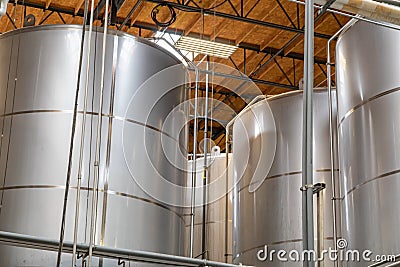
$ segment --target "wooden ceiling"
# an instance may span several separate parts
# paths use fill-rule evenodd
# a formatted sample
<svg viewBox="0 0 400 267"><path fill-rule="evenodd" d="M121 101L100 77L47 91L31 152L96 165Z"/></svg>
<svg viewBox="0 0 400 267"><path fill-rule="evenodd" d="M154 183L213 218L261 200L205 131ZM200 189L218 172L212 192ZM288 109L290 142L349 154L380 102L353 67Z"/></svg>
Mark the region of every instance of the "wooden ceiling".
<svg viewBox="0 0 400 267"><path fill-rule="evenodd" d="M114 5L118 7L115 19L113 17L111 28L118 28L126 18L128 23L120 29L131 34L146 37L152 37L157 30L163 30L154 23L151 17L151 13L155 5L164 2L170 3L177 13L176 21L165 30L165 32L187 35L196 35L209 39L238 45L238 49L229 59L211 58L209 60L230 66L239 70L252 78L263 93L270 95L298 89L299 81L303 76L303 50L304 6L285 0L184 0L170 0L166 1L156 0L111 0ZM0 19L0 33L22 27L23 18L30 13L36 17L36 25L43 24L83 24L84 0L10 0L7 10L7 14ZM315 53L314 84L316 86L326 86L326 47L328 39L347 22L350 18L327 12L315 23ZM238 112L244 107L245 103L222 89L217 89L214 97L226 103ZM95 0L96 18L95 25L101 26L104 13L104 6L105 0ZM157 16L160 21L168 20L170 14L167 7L161 7ZM214 137L215 141L223 147L223 130L219 135ZM204 55L199 55L196 59L201 60ZM214 123L216 128L221 127Z"/></svg>

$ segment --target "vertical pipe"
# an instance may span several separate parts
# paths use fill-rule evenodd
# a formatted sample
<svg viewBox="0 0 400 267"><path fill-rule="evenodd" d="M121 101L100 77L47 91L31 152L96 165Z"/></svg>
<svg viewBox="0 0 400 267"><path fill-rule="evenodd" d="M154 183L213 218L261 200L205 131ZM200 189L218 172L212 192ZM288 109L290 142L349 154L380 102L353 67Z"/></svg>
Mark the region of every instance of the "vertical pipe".
<svg viewBox="0 0 400 267"><path fill-rule="evenodd" d="M333 119L332 112L333 114L332 105L331 73L330 50L330 43L331 39L329 39L327 45L327 82L328 88L329 122L329 127L330 149L330 168L332 191L332 208L333 230L333 241L334 249L337 250L337 241L336 212L336 187L334 169L335 164L334 160L334 148L333 123ZM335 258L334 262L334 266L337 267L339 262Z"/></svg>
<svg viewBox="0 0 400 267"><path fill-rule="evenodd" d="M204 152L203 177L203 199L202 214L203 212L202 219L202 259L206 259L206 226L207 204L207 190L206 190L208 170L207 169L207 163L208 143L208 139L207 141L208 133L208 105L209 83L209 73L208 75L209 67L209 62L207 59L206 70L207 70L206 77L205 85L206 85L205 99L204 122L205 123L204 130L204 138L203 136L204 144Z"/></svg>
<svg viewBox="0 0 400 267"><path fill-rule="evenodd" d="M95 240L96 231L95 230L95 214L97 214L98 189L97 185L99 178L100 153L101 149L100 145L101 143L102 117L103 99L105 74L105 60L106 54L108 17L109 2L110 1L106 0L104 20L104 26L102 48L102 53L101 76L100 93L99 100L97 130L95 151L94 174L93 189L92 204L91 215L90 236L88 257L88 267L92 267L92 260L93 248Z"/></svg>
<svg viewBox="0 0 400 267"><path fill-rule="evenodd" d="M225 248L225 252L224 254L226 264L228 261L228 218L229 220L228 212L228 208L229 202L228 198L229 194L229 187L228 183L229 179L229 130L229 126L228 124L226 128L225 139L225 155L226 153L225 162L225 170L226 174L225 181L226 179L225 194L226 192L225 199Z"/></svg>
<svg viewBox="0 0 400 267"><path fill-rule="evenodd" d="M314 71L313 67L314 59L314 1L312 0L306 1L305 14L304 65L304 88L303 123L302 168L302 180L304 190L302 194L302 200L303 218L302 222L303 234L303 249L308 250L313 250L314 246L313 212L313 140L313 85ZM306 259L303 264L310 267L313 266L313 259Z"/></svg>
<svg viewBox="0 0 400 267"><path fill-rule="evenodd" d="M333 40L337 38L337 37L342 31L347 29L357 21L357 19L352 19L344 26L329 39L327 43L327 84L328 88L329 122L329 127L330 149L330 168L331 168L330 172L331 176L332 192L332 202L333 236L334 249L337 250L337 228L336 223L337 221L336 201L338 198L336 196L336 183L334 169L335 164L334 151L335 142L334 144L333 124L334 126L333 117L332 84L331 77L331 64L332 66L331 60L330 45ZM334 266L337 267L339 263L336 259L334 262Z"/></svg>
<svg viewBox="0 0 400 267"><path fill-rule="evenodd" d="M60 231L59 244L56 267L60 267L61 263L62 249L64 240L65 230L65 226L67 206L71 176L72 168L72 163L74 143L76 129L76 125L78 109L78 105L80 86L82 65L83 61L83 57L85 38L85 33L86 31L85 26L87 18L88 4L89 0L85 0L84 21L82 28L81 42L80 51L80 56L79 60L77 81L76 86L76 90L74 104L74 109L72 121L71 134L68 163L66 179L66 183L64 195L63 207Z"/></svg>
<svg viewBox="0 0 400 267"><path fill-rule="evenodd" d="M197 174L196 168L197 168L196 160L197 160L197 124L197 120L198 98L198 91L199 71L197 67L195 69L195 91L194 102L195 100L194 107L194 127L193 146L192 169L192 180L191 203L191 209L190 216L191 214L190 229L190 257L193 258L194 244L194 235L195 203L195 194Z"/></svg>
<svg viewBox="0 0 400 267"><path fill-rule="evenodd" d="M78 173L77 182L77 190L76 201L75 214L74 231L73 244L72 263L72 267L75 267L77 259L76 256L77 250L76 245L77 247L78 232L79 224L80 202L81 182L82 178L83 160L83 156L85 143L86 121L87 107L88 103L87 102L89 78L90 62L91 48L91 44L93 25L93 20L94 0L91 3L91 13L89 26L88 37L87 61L86 66L85 89L84 96L84 104L82 121L81 134L80 146L79 159ZM83 24L86 25L86 20Z"/></svg>
<svg viewBox="0 0 400 267"><path fill-rule="evenodd" d="M106 152L106 158L104 178L103 196L102 219L101 224L101 228L100 245L104 247L104 242L106 226L106 219L108 199L109 173L110 162L111 152L112 132L113 128L114 106L115 93L116 73L117 58L118 48L118 36L114 34L113 41L113 55L112 76L111 93L110 100L108 122L108 130ZM103 267L103 259L101 257L99 267Z"/></svg>
<svg viewBox="0 0 400 267"><path fill-rule="evenodd" d="M323 267L325 263L321 260L320 262L320 260L322 256L324 235L323 236L324 230L323 224L324 220L324 191L322 190L317 193L317 229L318 227L317 236L317 244L318 254L317 252L318 257L318 261L317 266L319 267Z"/></svg>

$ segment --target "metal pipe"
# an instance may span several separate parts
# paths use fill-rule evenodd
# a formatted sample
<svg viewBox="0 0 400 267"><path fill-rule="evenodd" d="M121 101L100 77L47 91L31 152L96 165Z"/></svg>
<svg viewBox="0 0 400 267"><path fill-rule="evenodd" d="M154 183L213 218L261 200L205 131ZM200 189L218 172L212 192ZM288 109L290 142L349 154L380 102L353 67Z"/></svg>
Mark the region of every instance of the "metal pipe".
<svg viewBox="0 0 400 267"><path fill-rule="evenodd" d="M302 181L303 185L302 198L302 212L303 244L303 250L314 250L314 232L313 209L313 136L313 87L314 71L313 67L314 63L314 7L314 0L307 0L305 8L305 25L304 48L304 71L303 122L302 167ZM314 266L313 260L306 259L303 264L303 266Z"/></svg>
<svg viewBox="0 0 400 267"><path fill-rule="evenodd" d="M84 95L84 104L82 121L81 134L80 146L79 159L78 171L77 184L77 190L76 201L75 214L74 231L73 244L72 263L72 267L76 267L76 248L78 236L79 221L80 205L80 198L81 186L83 163L83 158L85 143L86 121L88 93L90 63L91 49L91 43L93 26L94 2L93 0L91 3L91 12L89 24L88 39L87 61L86 66L85 90ZM87 0L85 3L85 9L87 8L86 5ZM86 25L86 21L84 21L83 25ZM86 31L86 27L82 30Z"/></svg>
<svg viewBox="0 0 400 267"><path fill-rule="evenodd" d="M228 188L229 175L228 171L229 167L229 140L229 135L225 135L226 140L225 141L225 149L226 153L225 162L225 169L226 175L225 180L226 178L225 194L226 192L225 199L225 251L224 255L226 264L228 261L228 228L229 224L228 222L229 218L228 214L229 208L228 195L229 197L229 186Z"/></svg>
<svg viewBox="0 0 400 267"><path fill-rule="evenodd" d="M337 198L336 193L335 168L334 146L333 121L333 112L332 91L331 70L332 62L331 64L330 45L331 43L341 32L346 30L354 24L358 19L352 19L343 27L333 35L331 39L328 40L327 45L327 84L328 88L329 122L329 127L330 149L330 160L332 192L332 208L333 230L333 237L334 249L337 250L337 234L336 219L337 215L336 206L336 202ZM338 266L337 258L334 262L334 266Z"/></svg>
<svg viewBox="0 0 400 267"><path fill-rule="evenodd" d="M371 23L389 28L397 30L400 30L400 26L384 22L366 18L359 15L354 15L336 10L334 9L328 8L327 11L332 13L340 15L359 20ZM291 2L299 4L305 5L305 2L297 0L288 0ZM317 9L322 9L322 6L317 4L314 4L314 8ZM332 39L332 36L331 38L328 39Z"/></svg>
<svg viewBox="0 0 400 267"><path fill-rule="evenodd" d="M108 182L109 178L109 171L111 156L111 147L113 127L114 109L115 90L116 78L117 60L118 40L118 36L114 35L113 39L114 39L113 45L112 76L111 90L109 110L108 123L108 130L106 150L106 157L104 177L104 190L102 216L101 226L100 245L104 245L105 232L106 226L106 220L108 197L107 193L109 184ZM99 267L103 267L103 259L100 259Z"/></svg>
<svg viewBox="0 0 400 267"><path fill-rule="evenodd" d="M193 258L194 242L194 233L195 199L195 194L197 174L196 168L197 168L196 160L197 150L197 120L198 98L198 88L199 72L197 68L195 70L195 97L194 102L195 100L194 109L194 132L193 149L192 170L192 181L191 204L191 209L190 216L191 214L190 227L190 257Z"/></svg>
<svg viewBox="0 0 400 267"><path fill-rule="evenodd" d="M337 0L335 4L332 5L332 8L338 9L340 10L358 14L367 17L378 20L385 21L390 23L399 24L400 22L399 18L400 12L400 7L372 0ZM315 0L316 3L324 5L327 0Z"/></svg>
<svg viewBox="0 0 400 267"><path fill-rule="evenodd" d="M317 247L318 251L317 252L318 258L321 258L324 245L323 239L324 237L324 191L322 190L318 192L317 193L317 230ZM324 262L322 261L318 261L317 264L318 267L324 267Z"/></svg>
<svg viewBox="0 0 400 267"><path fill-rule="evenodd" d="M144 261L159 264L166 264L178 266L201 266L224 267L237 267L241 266L245 267L249 267L251 266L236 265L204 260L172 255L138 250L121 249L99 246L93 248L93 256L131 261ZM8 232L0 231L0 243L13 246L52 251L57 251L59 242L56 240L42 238L26 235ZM88 244L77 244L77 251L83 254L87 253L90 247ZM72 253L73 242L66 242L62 249L66 253Z"/></svg>
<svg viewBox="0 0 400 267"><path fill-rule="evenodd" d="M57 255L57 261L56 266L60 267L61 263L62 249L64 240L65 230L65 225L67 208L67 204L69 195L69 191L72 169L73 154L75 134L76 130L76 125L78 110L78 104L80 88L81 74L82 69L84 48L86 28L85 27L85 23L83 23L82 30L80 50L80 55L78 69L75 98L74 103L74 109L72 121L71 132L71 137L70 142L68 164L66 178L66 184L65 186L64 197L62 215L60 231L59 243ZM90 0L85 0L84 22L87 20L88 2Z"/></svg>
<svg viewBox="0 0 400 267"><path fill-rule="evenodd" d="M97 188L93 192L92 201L91 220L89 246L88 257L88 267L92 267L92 262L93 250L95 239L96 232L94 228L95 228L95 221L97 213L98 189L98 185L97 185L99 178L100 153L101 149L100 145L101 143L102 118L103 98L104 89L105 71L105 59L106 55L107 35L108 17L109 1L106 1L105 10L103 38L102 49L101 79L100 90L97 129L96 142L95 151L94 174L93 188Z"/></svg>
<svg viewBox="0 0 400 267"><path fill-rule="evenodd" d="M206 202L207 198L206 194L207 194L206 188L207 182L207 163L208 141L207 139L208 135L208 108L209 102L208 104L209 84L209 75L207 72L205 83L206 87L205 98L204 123L205 123L204 130L204 134L203 138L204 142L203 147L204 152L203 171L203 200L202 207L203 211L202 226L202 259L206 259L206 220L207 206ZM207 61L206 66L207 71L209 71L209 61Z"/></svg>

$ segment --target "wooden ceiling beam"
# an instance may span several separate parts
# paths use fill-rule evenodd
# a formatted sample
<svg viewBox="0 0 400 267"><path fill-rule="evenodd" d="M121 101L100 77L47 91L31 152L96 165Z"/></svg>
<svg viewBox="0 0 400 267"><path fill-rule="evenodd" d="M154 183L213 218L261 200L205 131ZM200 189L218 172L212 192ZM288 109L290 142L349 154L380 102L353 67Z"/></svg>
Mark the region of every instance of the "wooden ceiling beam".
<svg viewBox="0 0 400 267"><path fill-rule="evenodd" d="M74 9L74 13L76 16L82 7L85 1L86 0L78 0L77 4L76 4ZM46 1L50 1L52 0L48 0Z"/></svg>
<svg viewBox="0 0 400 267"><path fill-rule="evenodd" d="M296 68L296 70L301 70L302 72L300 73L303 73L303 64L305 64L301 61L299 61L299 62L295 64L295 68L293 68L293 67L286 71L286 75L289 76L291 76ZM314 75L314 81L315 81L317 76L322 73L323 75L323 73L314 63L314 70L315 74L317 75ZM286 79L284 75L282 75L278 80L278 82L281 82L285 80ZM316 51L316 54L322 52L325 48L324 49L323 47ZM304 76L302 75L299 78ZM315 70L319 69L317 70L319 71L315 71ZM261 75L260 77L262 77Z"/></svg>
<svg viewBox="0 0 400 267"><path fill-rule="evenodd" d="M284 54L285 55L286 55L291 52L295 50L298 46L302 44L303 38L297 38L297 40L291 44L288 48L285 49ZM325 14L323 18L319 21L318 25L315 26L315 30L319 29L320 28L324 25L324 23L328 17L328 13ZM317 53L314 54L317 55Z"/></svg>
<svg viewBox="0 0 400 267"><path fill-rule="evenodd" d="M134 25L134 24L137 20L139 16L139 15L142 11L145 5L143 2L144 1L142 1L137 9L134 13L133 15L132 13L131 19L130 26Z"/></svg>
<svg viewBox="0 0 400 267"><path fill-rule="evenodd" d="M46 0L46 4L45 5L46 9L49 7L52 1L53 0Z"/></svg>
<svg viewBox="0 0 400 267"><path fill-rule="evenodd" d="M248 36L254 32L257 27L258 26L255 26L250 29L251 30L246 30L246 29L239 34L239 38L234 42L237 44L238 44L244 41ZM278 5L275 6L268 12L259 20L263 20L262 21L269 17L270 15L274 13L274 12L278 7Z"/></svg>
<svg viewBox="0 0 400 267"><path fill-rule="evenodd" d="M2 30L2 33L6 32L11 22L9 18L8 19L7 15L3 16L7 18L7 19L5 24ZM12 14L15 8L14 4L13 6L12 4L11 7L9 11L5 11L9 13L7 14Z"/></svg>

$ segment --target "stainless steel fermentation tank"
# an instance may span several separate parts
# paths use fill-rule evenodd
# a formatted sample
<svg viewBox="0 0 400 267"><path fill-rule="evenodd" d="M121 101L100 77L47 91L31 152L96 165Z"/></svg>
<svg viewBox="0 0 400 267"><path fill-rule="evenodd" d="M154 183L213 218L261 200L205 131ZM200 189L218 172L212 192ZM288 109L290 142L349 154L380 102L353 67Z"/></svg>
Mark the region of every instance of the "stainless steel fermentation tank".
<svg viewBox="0 0 400 267"><path fill-rule="evenodd" d="M174 164L186 164L186 156L178 157L181 148L186 146L185 138L178 131L182 129L182 119L171 120L174 124L164 127L163 122L170 111L185 99L185 89L179 86L168 92L169 79L158 81L158 85L145 92L138 93L139 86L156 73L179 62L176 58L153 43L126 34L109 31L106 47L104 97L102 115L98 204L95 216L96 237L95 244L111 247L144 250L179 255L183 255L184 223L182 210L163 203L146 194L138 184L155 174L150 163L169 181L181 185L185 184L186 172L175 169ZM66 25L27 28L0 35L0 102L2 138L0 144L0 191L1 197L0 230L58 240L62 211L75 95L80 51L81 27ZM78 243L89 243L96 134L99 106L102 48L103 35L99 29L93 32L90 63L88 105L86 124L83 177L80 207ZM67 209L65 240L72 242L73 238L76 192L84 89L87 57L83 65L73 163L71 186ZM0 245L0 266L55 266L57 253L25 249ZM62 266L71 266L71 254L64 254ZM103 266L118 266L117 261L104 260ZM184 79L185 73L183 68L173 79ZM147 106L155 104L151 114L144 114ZM92 266L98 266L100 259L95 259ZM134 93L140 96L130 102ZM85 56L88 47L86 34ZM143 263L131 264L138 266L148 265ZM161 137L167 145L162 146ZM179 194L174 197L184 199ZM131 167L132 176L127 166ZM132 108L127 112L129 104Z"/></svg>
<svg viewBox="0 0 400 267"><path fill-rule="evenodd" d="M232 263L232 193L229 189L232 185L231 155L228 156L229 161L228 166L229 170L228 175L228 181L226 181L226 154L219 152L219 147L213 147L211 155L208 156L207 163L208 176L207 174L208 184L219 182L220 184L219 188L225 190L224 186L228 186L228 190L228 194L224 194L207 204L206 221L206 257L208 260ZM203 208L201 204L203 199L203 191L200 187L196 192L195 196L196 200L196 206L194 210L194 224L193 255L201 258L202 252L202 236L203 214ZM196 160L196 187L202 186L203 182L204 157L201 157ZM186 251L190 251L190 215L186 219ZM193 162L191 159L188 164L188 185L192 185L192 177L191 173L193 166ZM191 202L191 195L187 195L186 199L189 207Z"/></svg>
<svg viewBox="0 0 400 267"><path fill-rule="evenodd" d="M400 254L400 207L399 203L400 181L400 160L399 156L400 146L399 138L400 134L400 119L399 115L400 91L400 53L399 49L400 37L400 31L362 22L357 22L339 37L336 47L336 61L337 71L339 151L343 202L343 236L348 242L348 249L369 250L373 252L372 259L377 254ZM357 263L353 262L348 266L367 266L365 262Z"/></svg>
<svg viewBox="0 0 400 267"><path fill-rule="evenodd" d="M284 249L288 254L292 249L298 251L301 258L302 246L302 194L300 190L302 183L302 131L303 95L301 91L297 91L280 95L261 101L239 116L234 125L233 132L233 153L234 183L239 182L234 190L233 249L234 262L257 266L302 266L302 262L289 261L285 262L278 260L275 253L272 263L269 259L264 261L257 259L257 253L268 245L268 251ZM326 90L317 88L314 92L314 183L326 183L326 189L321 191L318 197L314 196L315 206L315 237L319 234L320 245L315 244L316 251L333 247L332 193L330 167L330 156L328 95ZM275 156L269 173L265 173L265 179L261 186L253 193L249 191L249 184L257 164L265 164L260 157L261 151L267 147L270 140L266 132L273 128L262 120L267 114L265 100L269 104L275 121L276 133L276 147ZM250 151L248 164L236 160L239 153L243 153L243 149L238 151L239 147L248 145ZM243 178L238 182L238 174L244 168ZM333 266L333 262L325 261L325 266ZM261 142L260 138L263 134L268 137ZM332 115L336 118L336 107ZM262 252L261 258L266 255Z"/></svg>

